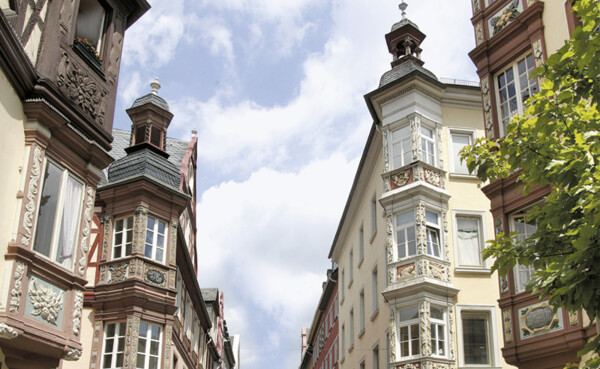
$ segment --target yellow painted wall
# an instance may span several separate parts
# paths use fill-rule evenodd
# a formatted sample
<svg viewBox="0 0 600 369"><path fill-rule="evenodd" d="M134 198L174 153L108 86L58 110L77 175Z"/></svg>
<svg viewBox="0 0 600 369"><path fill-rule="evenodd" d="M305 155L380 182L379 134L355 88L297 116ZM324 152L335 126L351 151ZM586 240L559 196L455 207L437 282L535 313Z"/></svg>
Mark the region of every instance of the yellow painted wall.
<svg viewBox="0 0 600 369"><path fill-rule="evenodd" d="M557 50L564 45L565 40L569 38L568 26L566 21L565 0L544 0L543 24L545 25L544 30L544 34L546 45L547 56L552 54Z"/></svg>

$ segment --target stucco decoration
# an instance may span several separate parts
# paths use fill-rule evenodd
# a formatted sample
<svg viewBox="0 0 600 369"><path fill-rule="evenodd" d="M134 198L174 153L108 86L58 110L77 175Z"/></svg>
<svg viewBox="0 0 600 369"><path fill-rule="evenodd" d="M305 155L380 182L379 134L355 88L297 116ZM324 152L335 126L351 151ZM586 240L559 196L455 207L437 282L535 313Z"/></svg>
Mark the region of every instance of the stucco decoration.
<svg viewBox="0 0 600 369"><path fill-rule="evenodd" d="M109 64L108 69L109 81L114 84L117 77L120 64L120 59L122 51L123 39L123 35L119 32L114 32L112 38L112 45L109 56Z"/></svg>
<svg viewBox="0 0 600 369"><path fill-rule="evenodd" d="M480 9L479 0L472 0L473 9L473 13L475 13L479 11L480 11Z"/></svg>
<svg viewBox="0 0 600 369"><path fill-rule="evenodd" d="M441 214L443 222L443 245L445 252L445 260L448 261L450 260L450 249L449 244L450 246L449 233L449 223L448 219L449 219L447 211L442 211L442 214ZM448 269L448 277L449 275L449 270L451 269Z"/></svg>
<svg viewBox="0 0 600 369"><path fill-rule="evenodd" d="M411 170L410 169L391 176L391 180L394 185L398 188L406 185L410 179L410 174Z"/></svg>
<svg viewBox="0 0 600 369"><path fill-rule="evenodd" d="M416 116L410 120L411 131L412 145L413 160L422 160L422 149L420 139L421 126L421 122L420 117Z"/></svg>
<svg viewBox="0 0 600 369"><path fill-rule="evenodd" d="M78 361L82 354L83 353L79 350L74 348L70 348L70 349L65 355L63 358L64 360L69 361Z"/></svg>
<svg viewBox="0 0 600 369"><path fill-rule="evenodd" d="M28 185L26 199L27 197L27 203L25 207L25 212L23 216L23 228L25 233L21 239L21 242L29 247L32 235L33 221L34 214L37 207L36 198L39 191L39 183L41 174L42 152L38 146L35 146L33 153L32 167Z"/></svg>
<svg viewBox="0 0 600 369"><path fill-rule="evenodd" d="M568 312L569 322L569 323L571 326L575 326L579 323L578 314L577 312Z"/></svg>
<svg viewBox="0 0 600 369"><path fill-rule="evenodd" d="M485 123L486 135L488 139L494 139L493 125L492 120L492 114L490 96L489 84L489 80L487 76L481 79L481 85L482 97L484 113Z"/></svg>
<svg viewBox="0 0 600 369"><path fill-rule="evenodd" d="M123 264L118 264L112 265L108 267L109 273L108 282L106 283L117 283L122 282L127 278L129 265L128 263L121 263Z"/></svg>
<svg viewBox="0 0 600 369"><path fill-rule="evenodd" d="M450 359L454 360L455 358L455 347L454 320L454 306L449 304L448 309L448 322L449 320L448 329L448 339L447 337L449 348L449 353Z"/></svg>
<svg viewBox="0 0 600 369"><path fill-rule="evenodd" d="M0 323L0 338L7 339L13 339L17 337L19 332L15 329L3 323Z"/></svg>
<svg viewBox="0 0 600 369"><path fill-rule="evenodd" d="M409 279L414 278L416 275L416 270L415 263L412 263L398 267L397 272L397 277L396 281L399 282Z"/></svg>
<svg viewBox="0 0 600 369"><path fill-rule="evenodd" d="M390 170L389 155L389 144L388 140L389 134L389 130L384 128L383 133L383 150L384 168L384 172L389 172Z"/></svg>
<svg viewBox="0 0 600 369"><path fill-rule="evenodd" d="M450 367L449 365L444 363L440 363L434 362L435 363L430 363L430 368L433 369L449 369Z"/></svg>
<svg viewBox="0 0 600 369"><path fill-rule="evenodd" d="M131 337L131 355L132 365L136 364L137 350L139 334L140 318L138 317L134 317L133 320L133 327Z"/></svg>
<svg viewBox="0 0 600 369"><path fill-rule="evenodd" d="M133 338L132 340L133 329L134 317L129 317L127 320L126 339L126 343L124 355L124 366L125 368L129 368L129 364L130 356L132 359L132 363L135 364L135 360L133 355L132 357L132 350Z"/></svg>
<svg viewBox="0 0 600 369"><path fill-rule="evenodd" d="M390 353L390 358L391 362L395 362L396 360L396 350L397 352L396 345L397 341L396 340L396 323L394 315L394 312L393 308L390 312L389 333Z"/></svg>
<svg viewBox="0 0 600 369"><path fill-rule="evenodd" d="M170 258L169 263L172 265L176 265L176 256L177 234L177 229L179 224L178 220L174 219L171 221L170 228L170 235L169 240L170 238L169 246L170 250L169 251Z"/></svg>
<svg viewBox="0 0 600 369"><path fill-rule="evenodd" d="M512 315L510 310L506 310L502 312L504 327L504 340L506 343L511 342L513 341L512 324Z"/></svg>
<svg viewBox="0 0 600 369"><path fill-rule="evenodd" d="M443 188L440 172L436 171L426 168L424 168L424 177L426 182L433 185L437 187Z"/></svg>
<svg viewBox="0 0 600 369"><path fill-rule="evenodd" d="M171 325L167 325L165 331L166 331L165 350L165 357L163 367L168 369L171 362L171 357L172 345L173 347L171 336L172 338L172 327ZM176 368L171 368L174 369Z"/></svg>
<svg viewBox="0 0 600 369"><path fill-rule="evenodd" d="M11 295L10 306L9 310L11 313L18 314L18 310L19 310L22 293L22 280L25 270L25 265L21 262L17 261L16 264L15 271L13 276L15 280L13 288L11 291Z"/></svg>
<svg viewBox="0 0 600 369"><path fill-rule="evenodd" d="M40 317L47 322L53 325L57 325L56 321L60 312L63 308L64 304L64 291L56 291L49 285L45 285L39 284L37 279L33 278L30 281L29 295L33 308L31 315Z"/></svg>
<svg viewBox="0 0 600 369"><path fill-rule="evenodd" d="M148 209L139 205L135 210L134 223L134 228L133 233L134 235L132 248L136 251L143 254L144 252L144 247Z"/></svg>
<svg viewBox="0 0 600 369"><path fill-rule="evenodd" d="M543 303L530 306L519 309L519 322L521 338L527 338L539 334L543 334L563 328L559 317L562 313L561 309L555 314L547 302L543 302Z"/></svg>
<svg viewBox="0 0 600 369"><path fill-rule="evenodd" d="M476 42L477 46L478 46L483 43L484 39L483 30L483 26L482 22L479 22L476 26L475 30L476 36Z"/></svg>
<svg viewBox="0 0 600 369"><path fill-rule="evenodd" d="M100 347L100 341L101 333L102 321L95 321L94 324L94 331L93 336L91 356L90 365L90 369L94 369L97 367L98 355L98 351Z"/></svg>
<svg viewBox="0 0 600 369"><path fill-rule="evenodd" d="M95 191L93 187L88 186L87 192L87 196L85 205L86 207L84 213L84 225L82 233L82 237L80 245L82 253L79 263L78 271L81 276L83 276L85 272L87 267L89 247L89 237L91 228L92 216L92 210L94 202L95 195Z"/></svg>
<svg viewBox="0 0 600 369"><path fill-rule="evenodd" d="M399 369L421 369L420 363L411 363L403 365L396 367Z"/></svg>
<svg viewBox="0 0 600 369"><path fill-rule="evenodd" d="M79 335L81 325L81 321L83 304L83 291L79 290L74 290L74 301L73 324L73 331L75 335Z"/></svg>
<svg viewBox="0 0 600 369"><path fill-rule="evenodd" d="M513 22L516 18L523 10L522 0L513 0L489 19L489 31L490 37L501 31L505 27L509 24Z"/></svg>
<svg viewBox="0 0 600 369"><path fill-rule="evenodd" d="M426 209L424 203L419 203L416 208L415 215L417 238L417 253L423 255L427 253L426 236Z"/></svg>
<svg viewBox="0 0 600 369"><path fill-rule="evenodd" d="M68 30L69 32L72 21L72 17L74 9L74 0L64 0L62 6L60 16L60 21L61 25L65 30L68 34Z"/></svg>
<svg viewBox="0 0 600 369"><path fill-rule="evenodd" d="M543 58L542 43L540 39L537 39L533 44L533 54L535 62L536 67L540 67L544 62Z"/></svg>
<svg viewBox="0 0 600 369"><path fill-rule="evenodd" d="M394 260L394 243L393 226L393 222L392 215L387 215L386 218L386 222L387 244L387 259L388 263L392 263Z"/></svg>
<svg viewBox="0 0 600 369"><path fill-rule="evenodd" d="M107 92L99 89L95 81L91 78L89 74L76 66L70 61L67 53L63 52L60 64L58 68L57 85L60 87L65 87L71 100L82 108L101 124L104 122L104 118Z"/></svg>
<svg viewBox="0 0 600 369"><path fill-rule="evenodd" d="M436 126L434 130L435 134L437 134L437 145L436 143L438 154L437 152L437 157L438 167L443 170L444 168L445 161L444 160L444 155L443 148L441 144L443 141L442 133L443 131L442 127L443 128L440 124L436 124ZM441 182L439 186L443 188L443 184Z"/></svg>
<svg viewBox="0 0 600 369"><path fill-rule="evenodd" d="M108 258L108 253L109 245L108 241L110 238L111 227L112 215L110 214L106 214L103 219L104 219L104 231L102 256L102 260L107 260Z"/></svg>
<svg viewBox="0 0 600 369"><path fill-rule="evenodd" d="M507 278L501 276L500 279L500 287L501 293L507 293L508 291L508 286L509 286Z"/></svg>
<svg viewBox="0 0 600 369"><path fill-rule="evenodd" d="M431 355L432 350L431 341L431 335L430 312L430 303L427 301L423 301L420 305L420 322L421 344L421 353L423 356L427 356Z"/></svg>
<svg viewBox="0 0 600 369"><path fill-rule="evenodd" d="M424 260L425 268L425 272L424 274L435 279L437 279L441 281L448 281L448 279L446 271L446 267L442 264L427 260Z"/></svg>

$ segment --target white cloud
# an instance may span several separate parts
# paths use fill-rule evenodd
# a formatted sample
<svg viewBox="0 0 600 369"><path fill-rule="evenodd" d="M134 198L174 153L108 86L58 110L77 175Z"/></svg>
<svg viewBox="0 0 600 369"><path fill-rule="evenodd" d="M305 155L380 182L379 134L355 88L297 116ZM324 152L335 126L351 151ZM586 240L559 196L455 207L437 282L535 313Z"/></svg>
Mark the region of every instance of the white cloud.
<svg viewBox="0 0 600 369"><path fill-rule="evenodd" d="M195 20L193 28L195 35L199 35L203 42L208 45L211 55L224 57L228 63L232 63L234 59L234 53L232 41L232 33L222 18L213 16L207 16L203 18Z"/></svg>
<svg viewBox="0 0 600 369"><path fill-rule="evenodd" d="M123 104L132 104L135 99L141 96L141 90L142 86L141 79L139 72L136 71L131 74L125 75L121 80L119 84L119 96Z"/></svg>

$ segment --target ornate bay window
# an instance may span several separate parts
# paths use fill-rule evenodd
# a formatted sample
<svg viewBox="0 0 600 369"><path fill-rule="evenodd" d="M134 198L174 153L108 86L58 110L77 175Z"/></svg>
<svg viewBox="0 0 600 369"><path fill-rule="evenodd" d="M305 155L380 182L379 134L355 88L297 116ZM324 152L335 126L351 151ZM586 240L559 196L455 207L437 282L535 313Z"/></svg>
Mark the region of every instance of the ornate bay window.
<svg viewBox="0 0 600 369"><path fill-rule="evenodd" d="M417 161L421 161L432 166L439 167L441 161L437 159L441 156L439 152L440 148L439 139L440 128L439 124L422 117L415 115L409 119L409 122L392 124L387 130L389 130L386 141L388 161L387 166L388 170L394 170Z"/></svg>

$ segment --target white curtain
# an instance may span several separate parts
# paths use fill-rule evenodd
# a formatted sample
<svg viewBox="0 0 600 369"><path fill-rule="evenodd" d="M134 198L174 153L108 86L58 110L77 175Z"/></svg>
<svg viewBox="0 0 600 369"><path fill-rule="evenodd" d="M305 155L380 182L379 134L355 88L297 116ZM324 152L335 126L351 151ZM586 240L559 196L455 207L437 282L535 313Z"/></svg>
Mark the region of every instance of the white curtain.
<svg viewBox="0 0 600 369"><path fill-rule="evenodd" d="M459 265L466 266L481 266L480 249L479 223L477 219L471 218L457 218L458 238L459 250L458 254L459 258Z"/></svg>
<svg viewBox="0 0 600 369"><path fill-rule="evenodd" d="M81 197L83 185L69 175L64 193L62 220L60 230L59 244L58 244L56 261L60 263L64 266L70 269L72 266L73 252L76 239L76 234L79 217L79 210L82 202Z"/></svg>

